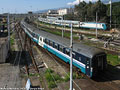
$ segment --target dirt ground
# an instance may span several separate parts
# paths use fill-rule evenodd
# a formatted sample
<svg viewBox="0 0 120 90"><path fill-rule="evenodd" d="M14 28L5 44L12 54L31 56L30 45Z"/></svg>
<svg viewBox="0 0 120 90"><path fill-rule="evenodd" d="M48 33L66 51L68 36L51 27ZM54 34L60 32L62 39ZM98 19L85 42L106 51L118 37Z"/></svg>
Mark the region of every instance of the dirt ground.
<svg viewBox="0 0 120 90"><path fill-rule="evenodd" d="M19 69L17 66L13 66L9 64L5 63L7 64L0 64L0 72L1 70L0 77L0 88L22 88L21 80L22 80L19 75L20 74Z"/></svg>

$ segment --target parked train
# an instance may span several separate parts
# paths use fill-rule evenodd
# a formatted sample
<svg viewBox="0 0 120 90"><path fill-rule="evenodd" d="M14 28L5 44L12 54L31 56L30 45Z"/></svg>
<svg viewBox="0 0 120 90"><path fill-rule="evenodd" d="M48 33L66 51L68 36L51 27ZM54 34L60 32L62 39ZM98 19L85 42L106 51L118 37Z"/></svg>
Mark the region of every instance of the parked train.
<svg viewBox="0 0 120 90"><path fill-rule="evenodd" d="M43 18L39 17L39 19L38 17L39 21L46 23L58 25L63 26L64 25L69 27L71 23L73 23L73 27L81 28L92 29L96 29L97 26L97 29L106 30L107 28L106 24L104 23L97 23L96 25L96 22L82 22L78 21L66 20L62 20L62 18L52 17Z"/></svg>
<svg viewBox="0 0 120 90"><path fill-rule="evenodd" d="M94 77L95 76L100 72L105 70L107 65L106 53L103 51L99 49L93 47L87 46L81 43L77 42L73 42L73 53L72 51L73 57L73 65L76 67L81 70L81 72L85 74L90 77ZM70 47L69 49L70 42L69 42L70 40L65 38L63 39L62 37L54 35L50 33L37 29L23 21L21 21L21 26L29 37L40 46L43 48L47 50L58 57L65 62L69 64L70 64Z"/></svg>

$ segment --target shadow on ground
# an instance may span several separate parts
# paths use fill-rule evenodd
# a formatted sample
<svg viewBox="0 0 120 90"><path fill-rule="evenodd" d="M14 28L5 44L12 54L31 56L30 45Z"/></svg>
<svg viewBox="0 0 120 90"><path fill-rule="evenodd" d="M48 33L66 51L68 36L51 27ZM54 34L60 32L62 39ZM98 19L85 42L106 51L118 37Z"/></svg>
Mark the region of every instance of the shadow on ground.
<svg viewBox="0 0 120 90"><path fill-rule="evenodd" d="M94 80L98 82L106 82L113 81L120 80L120 69L119 69L115 66L113 66L109 64L108 65L107 69L103 72L99 73L98 76L91 78Z"/></svg>
<svg viewBox="0 0 120 90"><path fill-rule="evenodd" d="M27 64L28 66L33 63L32 62L31 58L29 54L29 52L25 51L20 52L22 51L11 51L9 54L9 56L7 60L6 59L6 63L9 63L15 66L19 66L17 65L21 66L25 66Z"/></svg>
<svg viewBox="0 0 120 90"><path fill-rule="evenodd" d="M8 32L0 32L0 38L3 38L8 36Z"/></svg>

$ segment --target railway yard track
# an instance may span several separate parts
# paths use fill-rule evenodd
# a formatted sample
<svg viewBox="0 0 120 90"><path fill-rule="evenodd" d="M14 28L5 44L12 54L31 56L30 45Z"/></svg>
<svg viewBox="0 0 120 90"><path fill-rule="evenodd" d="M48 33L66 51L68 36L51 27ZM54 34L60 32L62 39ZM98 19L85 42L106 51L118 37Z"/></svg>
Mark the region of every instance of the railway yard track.
<svg viewBox="0 0 120 90"><path fill-rule="evenodd" d="M97 77L93 79L91 79L86 76L84 76L84 79L78 79L73 81L77 84L74 85L75 90L81 90L79 89L86 90L88 87L89 89L90 90L94 90L92 89L97 90L119 90L120 88L119 83L120 85L120 77L119 79L120 74L119 72L117 76L116 73L117 72L120 71L120 70L117 70L116 72L112 72L110 69L110 67L108 71L107 69L107 72L103 74L101 74ZM34 58L35 56L37 61L37 66L39 66L39 63L46 63L47 66L53 69L54 69L55 72L61 73L62 76L64 74L60 71L61 69L59 71L59 68L62 68L66 75L66 72L69 72L69 64L67 64L59 59L59 58L54 55L53 55L49 52L43 49L39 46L35 44L34 44L36 48L36 50L33 50L34 56L35 54ZM44 77L43 78L44 74L45 73L41 73L41 77L43 77L42 80L43 81L42 86L46 89L44 90L48 90L47 86L46 85L46 81ZM66 88L61 84L57 84L58 86L59 87L54 90L61 90L62 87L62 90L67 90L63 88ZM85 82L87 81L88 84L92 85L90 89L90 86L82 86L82 83ZM45 68L42 68L38 70L41 72L45 72ZM45 61L47 57L50 57L46 60L48 61ZM54 67L53 65L52 63L54 63ZM116 83L115 81L117 81L117 85ZM84 75L81 73L80 73L80 74ZM75 72L77 72L76 70Z"/></svg>
<svg viewBox="0 0 120 90"><path fill-rule="evenodd" d="M112 41L112 34L111 36L110 32L106 31L102 31L102 33L99 33L98 36L99 36L98 39L98 43L99 43L103 44L101 45L98 44L97 47L100 48L101 48L109 52L109 50L111 54L111 52L114 53L119 53L120 51L120 34L114 34L114 38ZM61 31L62 29L60 27L56 29L54 27L50 28L50 27L45 25L44 27L43 23L41 26L41 23L39 27L35 25L38 25L34 22L33 22L29 24L31 24L31 25L37 28L42 30L49 29L53 31L54 33L57 29L57 31ZM80 31L76 30L73 29L73 32L76 33L80 33L87 36L88 35L96 36L95 35L97 34L93 33L92 34L93 30L90 31L92 32L89 32L85 31L85 32L81 30ZM64 29L66 30L64 31L69 33L71 31L68 29ZM107 43L108 43L107 48L104 48L104 44ZM94 46L94 41L92 41L92 42ZM107 34L108 33L110 34Z"/></svg>

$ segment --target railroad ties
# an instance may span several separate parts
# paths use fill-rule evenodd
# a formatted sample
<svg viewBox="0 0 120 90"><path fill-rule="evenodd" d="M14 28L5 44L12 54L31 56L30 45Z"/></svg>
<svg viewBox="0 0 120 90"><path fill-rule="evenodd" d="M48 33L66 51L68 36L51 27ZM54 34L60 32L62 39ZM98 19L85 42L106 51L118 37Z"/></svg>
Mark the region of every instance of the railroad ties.
<svg viewBox="0 0 120 90"><path fill-rule="evenodd" d="M120 34L117 38L110 42L110 44L114 46L119 53L120 51Z"/></svg>

